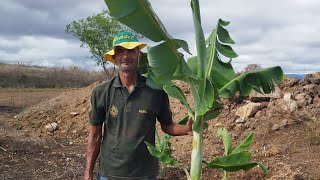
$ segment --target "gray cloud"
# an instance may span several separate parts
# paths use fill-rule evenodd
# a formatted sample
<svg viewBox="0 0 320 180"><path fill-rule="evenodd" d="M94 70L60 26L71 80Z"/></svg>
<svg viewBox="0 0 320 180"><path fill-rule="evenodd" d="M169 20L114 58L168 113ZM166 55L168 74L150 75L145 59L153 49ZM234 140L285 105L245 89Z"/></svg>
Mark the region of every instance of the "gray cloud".
<svg viewBox="0 0 320 180"><path fill-rule="evenodd" d="M320 24L316 22L320 17L320 1L313 0L295 1L284 0L280 1L272 0L256 1L252 0L236 1L227 0L223 1L200 0L203 30L206 36L211 33L219 18L232 22L227 28L236 43L233 47L240 57L233 59L234 68L239 71L249 64L258 64L264 67L279 65L287 72L309 72L320 71L320 53ZM77 65L84 67L94 67L93 62L86 57L90 56L87 50L79 47L81 43L71 36L65 34L65 26L73 20L85 18L94 13L99 13L107 8L103 0L44 0L40 1L32 0L4 0L0 7L0 31L0 62L14 63L18 62L51 66L60 65L68 66ZM181 0L150 0L153 8L169 32L173 37L186 40L192 53L196 54L194 29L189 1Z"/></svg>
<svg viewBox="0 0 320 180"><path fill-rule="evenodd" d="M70 23L73 20L84 18L94 13L98 13L107 8L106 7L103 1L73 0L58 0L54 1L48 0L37 1L33 0L5 0L2 4L0 8L0 16L5 18L0 25L1 31L1 35L10 36L21 36L25 35L44 36L50 36L60 38L64 38L69 37L64 34L66 24Z"/></svg>

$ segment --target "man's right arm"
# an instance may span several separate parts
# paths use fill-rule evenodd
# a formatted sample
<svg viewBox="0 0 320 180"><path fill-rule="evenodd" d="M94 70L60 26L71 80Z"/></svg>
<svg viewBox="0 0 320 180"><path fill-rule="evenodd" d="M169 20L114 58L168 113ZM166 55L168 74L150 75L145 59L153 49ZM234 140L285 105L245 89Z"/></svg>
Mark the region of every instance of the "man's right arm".
<svg viewBox="0 0 320 180"><path fill-rule="evenodd" d="M101 142L102 136L102 125L95 126L91 125L89 134L88 139L87 149L86 156L86 166L85 171L84 180L93 180L93 171L95 164L97 158L100 151Z"/></svg>

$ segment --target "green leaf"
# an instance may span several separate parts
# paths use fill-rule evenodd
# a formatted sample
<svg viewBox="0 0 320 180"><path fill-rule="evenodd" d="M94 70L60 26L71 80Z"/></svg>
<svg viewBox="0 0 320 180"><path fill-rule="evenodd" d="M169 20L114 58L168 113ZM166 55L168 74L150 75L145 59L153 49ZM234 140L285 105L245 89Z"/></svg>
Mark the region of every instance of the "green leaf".
<svg viewBox="0 0 320 180"><path fill-rule="evenodd" d="M216 48L218 52L225 56L229 58L234 58L238 57L238 56L232 48L231 46L218 43L216 43Z"/></svg>
<svg viewBox="0 0 320 180"><path fill-rule="evenodd" d="M151 76L153 75L151 71L148 71L146 82L146 86L147 85L153 89L159 90L163 90L163 86L162 85L155 82Z"/></svg>
<svg viewBox="0 0 320 180"><path fill-rule="evenodd" d="M140 60L139 61L139 72L142 74L144 74L148 73L148 63L147 54L145 53L144 52Z"/></svg>
<svg viewBox="0 0 320 180"><path fill-rule="evenodd" d="M218 111L214 110L210 110L206 112L203 116L204 120L207 121L215 118L221 113Z"/></svg>
<svg viewBox="0 0 320 180"><path fill-rule="evenodd" d="M184 81L188 83L189 83L187 79L185 78L187 77L191 78L197 81L199 80L197 76L193 72L190 68L186 61L185 60L181 60L179 65L178 65L176 70L173 76L175 76L171 79L176 79Z"/></svg>
<svg viewBox="0 0 320 180"><path fill-rule="evenodd" d="M197 56L193 56L195 57L188 58L187 63L189 67L193 73L194 74L198 75L197 74L197 59L198 61Z"/></svg>
<svg viewBox="0 0 320 180"><path fill-rule="evenodd" d="M155 144L157 149L160 149L161 142L157 129L155 132Z"/></svg>
<svg viewBox="0 0 320 180"><path fill-rule="evenodd" d="M154 41L158 42L164 40L168 35L166 30L162 23L152 9L151 4L146 0L104 0L107 5L111 16L144 36Z"/></svg>
<svg viewBox="0 0 320 180"><path fill-rule="evenodd" d="M182 119L181 118L178 122L178 124L182 125L186 125L188 121L189 115L184 116Z"/></svg>
<svg viewBox="0 0 320 180"><path fill-rule="evenodd" d="M202 132L206 129L208 128L208 123L205 121L204 116L199 116L195 122L193 124L193 131L198 132ZM202 122L202 127L201 125Z"/></svg>
<svg viewBox="0 0 320 180"><path fill-rule="evenodd" d="M171 48L168 42L165 42L153 47L152 47L148 49L148 55L149 65L151 69L151 70L157 78L162 79L171 79L176 70L178 63L179 65L180 58L179 60L180 57L177 58L174 51L171 51Z"/></svg>
<svg viewBox="0 0 320 180"><path fill-rule="evenodd" d="M160 144L160 148L158 150L168 156L171 157L172 153L171 143L170 142L171 136L167 134L164 134L163 138Z"/></svg>
<svg viewBox="0 0 320 180"><path fill-rule="evenodd" d="M228 133L226 128L218 128L217 132L222 138L225 149L225 154L224 152L225 156L226 156L230 155L232 151L232 142L230 137Z"/></svg>
<svg viewBox="0 0 320 180"><path fill-rule="evenodd" d="M238 171L242 169L242 170L246 171L258 165L265 175L267 175L267 173L266 169L262 164L255 162L250 162L251 157L250 153L246 152L240 152L242 153L231 154L227 156L221 157L219 157L212 161L208 163L209 162L205 162L208 168L222 169L229 172L233 172Z"/></svg>
<svg viewBox="0 0 320 180"><path fill-rule="evenodd" d="M231 152L234 153L239 153L245 151L252 143L254 137L254 133L250 133L236 148Z"/></svg>
<svg viewBox="0 0 320 180"><path fill-rule="evenodd" d="M213 83L207 80L205 91L204 97L204 101L207 107L210 108L211 108L214 100L214 85L212 84Z"/></svg>
<svg viewBox="0 0 320 180"><path fill-rule="evenodd" d="M234 96L234 94L238 91L239 91L241 96L247 96L251 93L252 89L259 91L261 86L261 89L262 87L264 93L269 93L273 91L275 89L273 81L275 81L280 86L283 78L283 72L281 68L282 67L276 66L276 67L272 67L258 70L249 72L241 75L231 81L224 86L220 89L219 88L219 93L220 97L229 97Z"/></svg>
<svg viewBox="0 0 320 180"><path fill-rule="evenodd" d="M225 21L221 19L219 19L219 24L221 24L223 26L228 26L230 23L230 21Z"/></svg>
<svg viewBox="0 0 320 180"><path fill-rule="evenodd" d="M232 50L231 46L222 43L234 44L234 42L231 38L227 30L222 27L223 25L225 26L229 24L229 22L226 22L220 19L218 24L209 37L206 41L208 45L207 50L207 56L206 77L212 82L219 88L221 88L235 77L235 73L230 61L226 62L221 61L218 51L223 55L227 57L232 58L237 57L237 54ZM199 69L196 69L197 57L193 57L188 59L188 64L195 75Z"/></svg>
<svg viewBox="0 0 320 180"><path fill-rule="evenodd" d="M230 36L228 31L224 28L223 28L221 24L218 24L218 30L217 32L219 41L226 44L233 44L235 43Z"/></svg>
<svg viewBox="0 0 320 180"><path fill-rule="evenodd" d="M145 141L145 145L146 144L149 151L151 155L159 159L162 163L167 164L169 164L173 166L174 167L178 167L180 166L179 163L167 155L163 153L158 150L153 146L149 143Z"/></svg>
<svg viewBox="0 0 320 180"><path fill-rule="evenodd" d="M170 85L164 85L163 88L166 93L170 96L174 98L179 99L182 104L188 109L191 109L186 99L186 97L182 90L178 87L173 85L169 86Z"/></svg>

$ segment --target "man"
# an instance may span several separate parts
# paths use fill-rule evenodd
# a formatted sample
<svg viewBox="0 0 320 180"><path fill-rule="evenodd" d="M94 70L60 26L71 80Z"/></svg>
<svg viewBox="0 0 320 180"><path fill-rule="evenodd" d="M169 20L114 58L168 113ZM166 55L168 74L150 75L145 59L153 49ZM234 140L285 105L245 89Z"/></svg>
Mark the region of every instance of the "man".
<svg viewBox="0 0 320 180"><path fill-rule="evenodd" d="M151 156L146 147L144 140L155 145L155 128L156 118L160 123L163 131L171 135L186 135L192 133L192 121L190 118L187 125L180 125L172 121L172 114L170 110L168 96L164 91L151 89L145 82L146 78L139 74L138 69L139 60L142 55L140 50L147 45L140 42L131 32L122 32L115 36L113 43L113 49L109 51L105 54L105 58L119 67L119 74L115 78L108 82L101 84L92 91L91 104L92 109L89 121L91 125L88 140L86 159L86 166L84 179L89 180L93 180L93 171L95 162L100 151L100 158L99 175L98 179L103 180L154 180L158 173L158 163L157 159Z"/></svg>

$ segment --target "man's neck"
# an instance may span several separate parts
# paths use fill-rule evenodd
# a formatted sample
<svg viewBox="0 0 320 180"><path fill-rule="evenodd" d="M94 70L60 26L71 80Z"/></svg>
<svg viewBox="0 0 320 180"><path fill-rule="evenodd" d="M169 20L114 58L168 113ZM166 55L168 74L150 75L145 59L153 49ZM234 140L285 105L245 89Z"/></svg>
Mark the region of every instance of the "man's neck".
<svg viewBox="0 0 320 180"><path fill-rule="evenodd" d="M120 72L119 74L120 80L122 84L122 86L126 87L126 88L130 94L133 91L136 85L138 76L137 72Z"/></svg>

